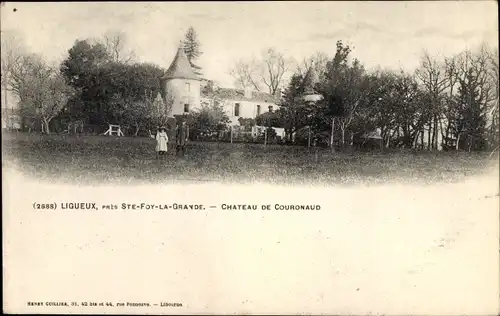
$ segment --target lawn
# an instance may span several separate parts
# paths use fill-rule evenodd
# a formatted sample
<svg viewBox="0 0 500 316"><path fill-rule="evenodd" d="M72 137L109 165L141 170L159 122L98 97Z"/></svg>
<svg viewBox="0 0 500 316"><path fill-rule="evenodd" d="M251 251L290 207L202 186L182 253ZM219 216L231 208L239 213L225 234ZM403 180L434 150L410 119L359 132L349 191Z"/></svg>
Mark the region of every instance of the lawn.
<svg viewBox="0 0 500 316"><path fill-rule="evenodd" d="M189 181L216 181L236 183L267 182L283 184L296 184L300 183L324 185L341 184L374 184L390 182L411 183L420 182L429 183L438 181L455 182L486 171L497 162L498 154L489 157L488 153L422 152L403 151L377 152L332 152L328 149L308 149L304 147L275 145L195 142L188 143L186 157L175 157L173 147L169 152L166 161L156 161L155 142L152 138L136 137L79 136L21 134L2 134L3 156L2 163L4 168L14 168L26 174L40 178L73 183L135 183L142 182L165 183L182 180Z"/></svg>

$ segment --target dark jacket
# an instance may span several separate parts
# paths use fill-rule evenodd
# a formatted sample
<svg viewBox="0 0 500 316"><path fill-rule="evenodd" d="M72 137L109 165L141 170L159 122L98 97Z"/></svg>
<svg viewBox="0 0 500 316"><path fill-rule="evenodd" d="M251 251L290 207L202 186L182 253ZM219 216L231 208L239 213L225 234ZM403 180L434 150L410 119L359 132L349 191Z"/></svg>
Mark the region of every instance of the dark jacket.
<svg viewBox="0 0 500 316"><path fill-rule="evenodd" d="M181 126L183 125L180 125L176 127L176 144L179 145L185 145L186 142L188 137L188 130L187 125Z"/></svg>

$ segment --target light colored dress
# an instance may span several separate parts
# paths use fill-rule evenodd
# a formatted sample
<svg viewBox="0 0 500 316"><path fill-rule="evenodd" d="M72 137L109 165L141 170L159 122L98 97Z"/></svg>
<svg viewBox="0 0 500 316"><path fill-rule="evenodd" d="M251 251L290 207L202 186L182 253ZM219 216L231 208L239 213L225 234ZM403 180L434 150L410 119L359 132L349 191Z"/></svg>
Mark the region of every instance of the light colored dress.
<svg viewBox="0 0 500 316"><path fill-rule="evenodd" d="M168 137L166 132L158 132L156 135L156 136L151 135L152 138L156 139L157 143L156 147L156 151L158 152L162 151L167 152L168 148Z"/></svg>

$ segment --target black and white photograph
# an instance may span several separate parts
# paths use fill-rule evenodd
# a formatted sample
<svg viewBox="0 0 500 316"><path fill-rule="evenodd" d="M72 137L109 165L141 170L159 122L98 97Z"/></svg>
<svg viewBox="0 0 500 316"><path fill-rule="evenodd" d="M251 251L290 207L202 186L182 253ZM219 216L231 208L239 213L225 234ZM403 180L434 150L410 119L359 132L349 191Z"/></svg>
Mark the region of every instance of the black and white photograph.
<svg viewBox="0 0 500 316"><path fill-rule="evenodd" d="M4 313L215 314L371 314L494 315L499 311L499 150L500 138L498 24L498 3L494 1L393 1L133 2L6 2L1 3L1 82L4 297Z"/></svg>

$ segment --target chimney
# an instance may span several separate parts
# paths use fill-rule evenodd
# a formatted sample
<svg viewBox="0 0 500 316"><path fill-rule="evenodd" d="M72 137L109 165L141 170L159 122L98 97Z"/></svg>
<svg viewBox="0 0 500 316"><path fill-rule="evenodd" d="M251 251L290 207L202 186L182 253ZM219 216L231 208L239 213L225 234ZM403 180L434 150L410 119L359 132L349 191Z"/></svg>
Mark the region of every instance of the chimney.
<svg viewBox="0 0 500 316"><path fill-rule="evenodd" d="M252 88L250 87L245 87L244 90L244 97L248 99L251 99L252 97Z"/></svg>

